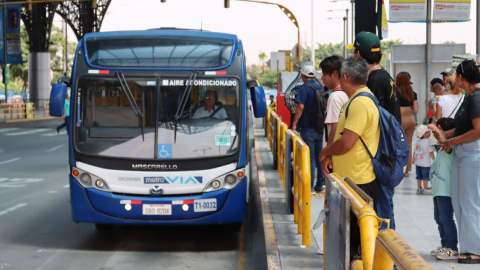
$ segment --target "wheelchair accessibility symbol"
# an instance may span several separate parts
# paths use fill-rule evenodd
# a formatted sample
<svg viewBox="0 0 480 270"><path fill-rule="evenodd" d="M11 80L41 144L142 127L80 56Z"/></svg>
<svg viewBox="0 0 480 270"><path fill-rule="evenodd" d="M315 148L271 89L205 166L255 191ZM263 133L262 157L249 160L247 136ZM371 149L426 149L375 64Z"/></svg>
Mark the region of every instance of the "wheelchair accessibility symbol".
<svg viewBox="0 0 480 270"><path fill-rule="evenodd" d="M167 159L172 157L172 145L170 144L158 144L158 158L161 159Z"/></svg>

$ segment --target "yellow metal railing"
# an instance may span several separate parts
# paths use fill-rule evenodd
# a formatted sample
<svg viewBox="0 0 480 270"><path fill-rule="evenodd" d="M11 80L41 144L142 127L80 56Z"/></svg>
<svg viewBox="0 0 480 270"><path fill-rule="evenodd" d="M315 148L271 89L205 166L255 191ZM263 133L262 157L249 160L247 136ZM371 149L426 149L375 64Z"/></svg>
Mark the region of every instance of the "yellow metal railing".
<svg viewBox="0 0 480 270"><path fill-rule="evenodd" d="M0 105L0 119L6 120L21 119L34 118L35 114L35 107L33 103L3 103L1 104Z"/></svg>
<svg viewBox="0 0 480 270"><path fill-rule="evenodd" d="M275 111L270 111L269 126L269 137L268 135L269 141L269 145L273 156L277 154L275 151L276 147L276 134L277 120L278 116Z"/></svg>
<svg viewBox="0 0 480 270"><path fill-rule="evenodd" d="M44 104L43 109L44 113L44 117L50 116L49 109L49 101L46 101Z"/></svg>
<svg viewBox="0 0 480 270"><path fill-rule="evenodd" d="M295 142L293 147L294 151L294 159L293 164L294 172L294 185L292 189L294 197L294 219L298 226L298 233L302 235L302 245L306 246L310 246L311 242L311 192L310 151L305 142L304 143L299 137Z"/></svg>
<svg viewBox="0 0 480 270"><path fill-rule="evenodd" d="M282 123L280 118L278 123L277 124L277 160L278 164L277 168L279 173L279 176L282 181L283 185L283 188L285 188L285 158L286 136L285 137L287 129L288 131L288 126L283 121Z"/></svg>
<svg viewBox="0 0 480 270"><path fill-rule="evenodd" d="M374 209L357 194L352 187L345 182L338 174L333 173L326 176L335 184L345 198L350 201L352 211L358 219L358 223L360 228L360 235L362 254L362 260L357 260L352 263L351 269L360 270L373 270L393 269L394 262L401 269L413 270L416 269L432 269L414 249L407 243L394 231L389 229L379 232L379 222L386 222L389 226L389 220L382 219L378 218Z"/></svg>

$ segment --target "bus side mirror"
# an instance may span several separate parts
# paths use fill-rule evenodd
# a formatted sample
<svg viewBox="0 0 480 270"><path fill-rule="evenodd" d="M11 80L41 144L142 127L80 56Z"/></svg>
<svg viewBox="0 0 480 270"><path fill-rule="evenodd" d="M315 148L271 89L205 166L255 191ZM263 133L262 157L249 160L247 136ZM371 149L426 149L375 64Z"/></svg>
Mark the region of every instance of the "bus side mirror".
<svg viewBox="0 0 480 270"><path fill-rule="evenodd" d="M65 100L67 92L67 85L64 83L56 83L52 85L52 87L50 95L50 104L49 106L50 110L50 114L51 116L62 117L64 114L64 108Z"/></svg>
<svg viewBox="0 0 480 270"><path fill-rule="evenodd" d="M251 98L254 115L257 118L261 118L266 116L266 100L264 90L262 86L257 86L250 88Z"/></svg>
<svg viewBox="0 0 480 270"><path fill-rule="evenodd" d="M57 81L57 83L63 83L67 85L68 88L70 85L70 77L66 76L61 76L63 77L59 77Z"/></svg>

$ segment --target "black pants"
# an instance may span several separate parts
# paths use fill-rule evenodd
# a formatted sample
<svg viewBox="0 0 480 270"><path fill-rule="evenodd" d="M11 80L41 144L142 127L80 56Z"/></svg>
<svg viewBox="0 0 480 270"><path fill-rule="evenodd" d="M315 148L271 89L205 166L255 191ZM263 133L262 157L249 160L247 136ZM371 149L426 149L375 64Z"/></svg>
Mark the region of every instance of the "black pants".
<svg viewBox="0 0 480 270"><path fill-rule="evenodd" d="M352 260L354 256L359 255L360 237L360 229L358 225L358 220L352 211L350 221L351 219L350 230L351 234L350 235L350 254ZM380 191L380 183L378 179L376 179L369 183L357 185L374 200L374 205L377 200L378 194Z"/></svg>

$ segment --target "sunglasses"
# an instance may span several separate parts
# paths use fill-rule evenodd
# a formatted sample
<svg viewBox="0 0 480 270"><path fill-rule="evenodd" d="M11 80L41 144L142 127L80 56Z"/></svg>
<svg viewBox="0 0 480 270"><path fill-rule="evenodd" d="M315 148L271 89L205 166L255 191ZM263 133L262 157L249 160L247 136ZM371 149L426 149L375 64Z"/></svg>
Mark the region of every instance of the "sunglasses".
<svg viewBox="0 0 480 270"><path fill-rule="evenodd" d="M210 96L206 96L205 99L214 99L216 97Z"/></svg>

